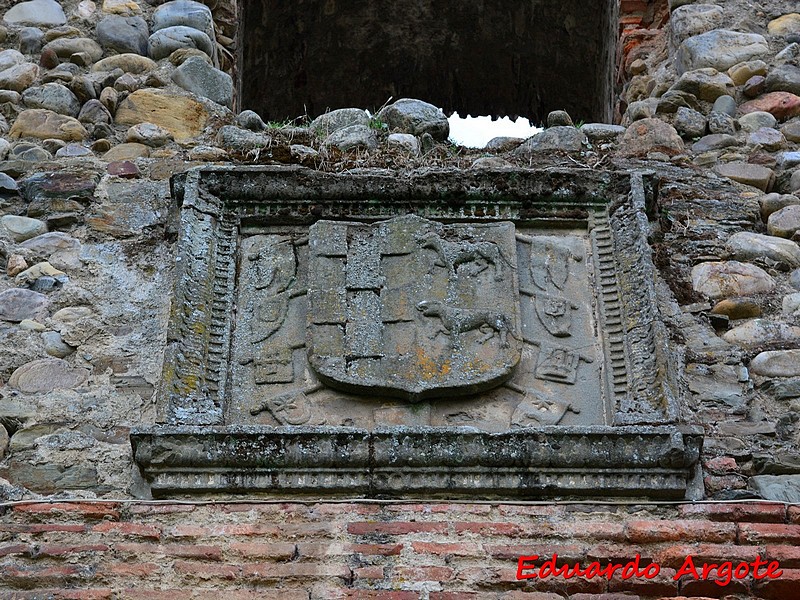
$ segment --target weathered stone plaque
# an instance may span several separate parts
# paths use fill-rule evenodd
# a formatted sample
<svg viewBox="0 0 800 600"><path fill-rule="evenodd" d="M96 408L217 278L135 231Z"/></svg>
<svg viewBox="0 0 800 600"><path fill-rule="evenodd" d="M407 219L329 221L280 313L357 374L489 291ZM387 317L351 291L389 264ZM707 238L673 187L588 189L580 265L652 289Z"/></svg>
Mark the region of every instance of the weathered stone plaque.
<svg viewBox="0 0 800 600"><path fill-rule="evenodd" d="M472 393L494 388L509 377L519 361L521 350L514 227L512 223L464 225L445 225L409 215L371 225L319 220L309 230L308 355L316 375L333 388L374 395L382 394L415 400Z"/></svg>
<svg viewBox="0 0 800 600"><path fill-rule="evenodd" d="M697 460L702 436L679 421L677 381L659 311L646 237L646 205L653 192L645 176L527 170L490 172L429 171L402 177L370 172L357 175L331 175L294 168L220 169L197 170L174 182L181 210L177 281L159 407L164 425L132 434L135 457L155 495L224 491L368 495L520 496L605 494L683 496Z"/></svg>

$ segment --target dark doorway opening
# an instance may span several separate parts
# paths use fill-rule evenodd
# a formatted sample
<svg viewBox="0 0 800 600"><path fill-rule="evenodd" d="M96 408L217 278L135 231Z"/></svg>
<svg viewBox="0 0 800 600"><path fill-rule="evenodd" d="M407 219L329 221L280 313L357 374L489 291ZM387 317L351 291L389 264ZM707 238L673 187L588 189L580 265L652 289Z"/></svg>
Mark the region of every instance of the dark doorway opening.
<svg viewBox="0 0 800 600"><path fill-rule="evenodd" d="M416 97L464 115L524 116L541 123L550 110L567 109L576 121L609 121L611 117L618 9L617 0L532 0L516 2L505 0L376 0L365 2L326 0L245 0L241 7L239 89L240 107L256 110L267 120L281 120L306 114L312 117L331 109L353 106L376 110L390 98Z"/></svg>

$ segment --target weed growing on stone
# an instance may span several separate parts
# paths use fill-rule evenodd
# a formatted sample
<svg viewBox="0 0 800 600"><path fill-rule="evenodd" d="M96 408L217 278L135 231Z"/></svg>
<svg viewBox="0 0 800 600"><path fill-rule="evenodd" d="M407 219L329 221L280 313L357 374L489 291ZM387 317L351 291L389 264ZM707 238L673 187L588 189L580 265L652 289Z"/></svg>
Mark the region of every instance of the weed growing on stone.
<svg viewBox="0 0 800 600"><path fill-rule="evenodd" d="M389 127L387 123L382 120L379 116L373 115L370 119L368 125L371 128L380 131L388 131Z"/></svg>
<svg viewBox="0 0 800 600"><path fill-rule="evenodd" d="M279 129L290 126L294 124L294 119L287 119L280 121L270 121L266 123L268 129Z"/></svg>

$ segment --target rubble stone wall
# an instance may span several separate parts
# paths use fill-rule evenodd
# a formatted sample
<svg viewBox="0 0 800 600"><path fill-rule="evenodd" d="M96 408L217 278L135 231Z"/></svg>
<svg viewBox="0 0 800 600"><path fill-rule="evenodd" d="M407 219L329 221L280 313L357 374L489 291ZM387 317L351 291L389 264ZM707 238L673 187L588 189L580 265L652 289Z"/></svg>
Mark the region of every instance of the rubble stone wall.
<svg viewBox="0 0 800 600"><path fill-rule="evenodd" d="M267 124L255 113L236 114L237 6L231 2L109 0L0 2L0 500L43 502L0 507L0 597L116 598L176 596L175 589L192 589L197 598L225 589L284 598L545 598L626 592L642 598L683 595L788 598L796 583L798 516L781 504L546 508L505 505L306 504L154 506L135 502L149 493L132 461L128 430L157 422L155 403L170 307L177 224L169 177L199 164L293 164L333 172L376 167L403 175L415 169L511 169L552 167L655 171L660 187L649 221L651 243L659 273L660 306L681 371L682 422L704 426L705 442L696 498L800 502L800 75L800 16L793 0L621 3L617 125L586 123L576 127L566 114L552 114L546 130L528 140L498 139L480 152L448 144L443 115L425 103L405 103L424 116L422 128L400 117L402 105L374 119L362 107L333 112L309 122ZM695 553L717 561L775 557L787 569L785 578L730 587L643 580L554 589L514 581L515 557L541 543L572 559L628 559L640 552L672 568L678 554ZM76 499L107 499L109 504L72 503Z"/></svg>

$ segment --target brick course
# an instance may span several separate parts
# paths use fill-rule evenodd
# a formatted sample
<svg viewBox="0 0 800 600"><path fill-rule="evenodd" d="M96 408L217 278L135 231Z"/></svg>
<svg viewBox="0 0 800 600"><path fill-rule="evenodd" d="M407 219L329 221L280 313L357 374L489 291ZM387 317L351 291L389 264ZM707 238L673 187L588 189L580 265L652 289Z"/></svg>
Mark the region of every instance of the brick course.
<svg viewBox="0 0 800 600"><path fill-rule="evenodd" d="M337 598L508 600L619 600L691 597L723 598L728 595L779 600L789 599L800 586L800 529L794 513L781 504L760 503L647 506L466 504L208 504L188 505L64 502L15 505L0 518L0 598L129 599L302 598L306 600ZM604 576L517 578L518 557L539 555L525 564L536 570L556 554L556 567L623 565L638 556L640 569L655 562L661 570L655 578L624 577L620 568L609 580ZM690 574L674 577L690 554L699 572L704 565L761 561L760 575L769 561L777 561L784 574L776 579L754 579L752 572L721 587L721 575L710 566L709 579L696 579Z"/></svg>

